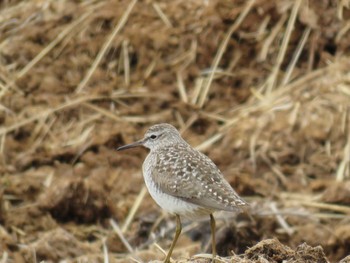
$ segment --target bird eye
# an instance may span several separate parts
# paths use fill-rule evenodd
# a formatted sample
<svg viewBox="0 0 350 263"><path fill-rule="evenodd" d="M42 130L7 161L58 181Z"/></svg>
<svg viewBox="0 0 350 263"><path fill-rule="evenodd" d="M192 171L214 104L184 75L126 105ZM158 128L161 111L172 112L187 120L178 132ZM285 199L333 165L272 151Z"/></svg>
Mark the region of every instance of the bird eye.
<svg viewBox="0 0 350 263"><path fill-rule="evenodd" d="M150 138L152 139L156 139L158 137L155 135L151 135Z"/></svg>

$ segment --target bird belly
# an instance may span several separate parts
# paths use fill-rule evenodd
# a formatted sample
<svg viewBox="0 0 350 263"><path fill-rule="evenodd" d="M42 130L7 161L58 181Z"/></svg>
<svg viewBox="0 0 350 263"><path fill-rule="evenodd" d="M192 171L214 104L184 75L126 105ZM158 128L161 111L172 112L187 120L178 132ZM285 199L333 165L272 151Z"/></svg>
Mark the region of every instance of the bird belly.
<svg viewBox="0 0 350 263"><path fill-rule="evenodd" d="M146 185L151 196L160 207L166 211L173 214L177 214L186 218L194 220L199 219L212 213L213 213L213 210L202 207L191 203L163 192L159 188L153 181L150 176L145 175L144 177Z"/></svg>

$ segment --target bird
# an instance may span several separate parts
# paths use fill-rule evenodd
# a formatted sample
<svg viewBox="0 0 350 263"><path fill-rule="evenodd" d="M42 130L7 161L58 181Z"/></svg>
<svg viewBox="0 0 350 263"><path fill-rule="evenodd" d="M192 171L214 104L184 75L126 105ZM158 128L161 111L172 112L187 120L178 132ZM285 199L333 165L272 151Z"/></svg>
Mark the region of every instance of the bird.
<svg viewBox="0 0 350 263"><path fill-rule="evenodd" d="M195 220L204 216L209 216L211 229L212 255L212 261L215 262L216 253L215 236L215 220L213 213L221 210L235 212L239 212L245 209L249 205L236 192L225 179L223 175L211 159L199 151L190 146L181 136L179 132L173 125L166 123L152 125L146 132L143 139L117 148L117 151L124 150L140 146L146 147L150 150L142 166L142 170L145 183L150 195L159 206L164 210L176 216L176 226L175 235L164 262L169 263L171 258L172 252L181 233L182 227L181 218L185 218Z"/></svg>

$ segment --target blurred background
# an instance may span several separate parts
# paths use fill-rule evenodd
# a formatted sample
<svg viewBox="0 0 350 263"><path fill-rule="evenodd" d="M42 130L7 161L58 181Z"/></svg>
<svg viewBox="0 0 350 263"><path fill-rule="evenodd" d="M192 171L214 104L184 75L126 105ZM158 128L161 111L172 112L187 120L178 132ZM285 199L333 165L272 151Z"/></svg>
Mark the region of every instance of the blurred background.
<svg viewBox="0 0 350 263"><path fill-rule="evenodd" d="M224 262L283 262L337 262L350 254L350 72L350 0L280 0L252 0L242 1L220 0L109 0L97 1L39 0L17 1L0 1L0 262L130 262L144 262L155 259L162 260L174 234L175 220L171 215L164 214L147 193L141 173L142 163L148 152L144 149L116 152L117 147L140 139L148 127L156 123L168 122L176 126L190 144L205 153L214 161L237 192L251 204L250 214L234 215L227 213L216 213L218 252ZM207 221L186 223L172 258L186 262L205 262L206 252L210 253L210 228Z"/></svg>

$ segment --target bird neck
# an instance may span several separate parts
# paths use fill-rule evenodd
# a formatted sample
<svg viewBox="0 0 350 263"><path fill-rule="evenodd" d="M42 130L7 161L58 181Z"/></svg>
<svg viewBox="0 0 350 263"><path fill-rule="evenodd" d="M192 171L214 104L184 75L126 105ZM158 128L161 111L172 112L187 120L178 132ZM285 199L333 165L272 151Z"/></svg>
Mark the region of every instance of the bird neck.
<svg viewBox="0 0 350 263"><path fill-rule="evenodd" d="M180 148L186 148L190 145L188 143L181 138L178 139L180 140L175 140L169 141L165 144L160 144L154 147L153 146L151 150L150 148L150 152L153 153L160 151L170 151L171 149Z"/></svg>

